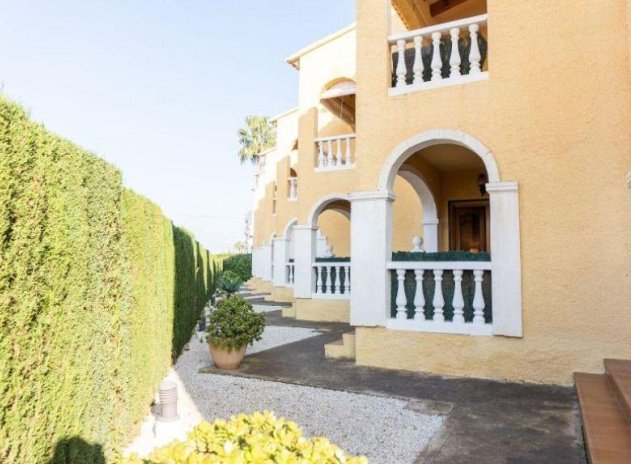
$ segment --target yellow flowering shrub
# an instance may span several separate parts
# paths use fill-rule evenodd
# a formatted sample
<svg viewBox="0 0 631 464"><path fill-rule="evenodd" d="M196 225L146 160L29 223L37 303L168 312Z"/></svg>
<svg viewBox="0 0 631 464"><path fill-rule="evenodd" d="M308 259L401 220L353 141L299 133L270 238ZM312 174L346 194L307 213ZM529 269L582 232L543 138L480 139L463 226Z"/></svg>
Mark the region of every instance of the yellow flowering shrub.
<svg viewBox="0 0 631 464"><path fill-rule="evenodd" d="M280 464L368 464L366 457L351 457L338 447L332 444L325 438L308 439L303 437L301 429L294 423L281 418L277 419L273 413L266 412L249 415L241 414L227 421L217 420L213 423L203 422L193 429L184 442L177 441L155 451L150 457L143 459L133 456L123 459L121 464L263 464L269 463Z"/></svg>

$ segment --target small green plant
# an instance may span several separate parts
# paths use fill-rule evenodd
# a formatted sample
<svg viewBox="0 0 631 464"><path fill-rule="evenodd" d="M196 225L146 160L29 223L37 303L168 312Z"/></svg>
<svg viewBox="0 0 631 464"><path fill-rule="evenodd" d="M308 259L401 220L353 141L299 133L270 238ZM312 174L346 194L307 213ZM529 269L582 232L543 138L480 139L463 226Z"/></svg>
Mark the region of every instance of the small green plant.
<svg viewBox="0 0 631 464"><path fill-rule="evenodd" d="M242 287L243 282L239 276L235 273L231 271L224 271L221 275L219 279L219 287L230 296L238 291Z"/></svg>
<svg viewBox="0 0 631 464"><path fill-rule="evenodd" d="M155 451L145 460L133 455L122 459L121 464L179 464L206 463L229 464L236 463L247 464L270 463L333 464L368 464L366 457L352 457L325 438L305 438L297 425L282 418L278 419L270 412L247 415L241 414L226 421L218 419L214 423L202 422L191 431L185 441L177 441Z"/></svg>
<svg viewBox="0 0 631 464"><path fill-rule="evenodd" d="M229 351L241 349L243 347L261 339L265 325L265 318L263 314L257 313L253 310L253 306L246 300L242 297L237 295L226 299L218 304L217 308L212 311L210 315L207 331L209 335L209 341L213 346L225 349Z"/></svg>

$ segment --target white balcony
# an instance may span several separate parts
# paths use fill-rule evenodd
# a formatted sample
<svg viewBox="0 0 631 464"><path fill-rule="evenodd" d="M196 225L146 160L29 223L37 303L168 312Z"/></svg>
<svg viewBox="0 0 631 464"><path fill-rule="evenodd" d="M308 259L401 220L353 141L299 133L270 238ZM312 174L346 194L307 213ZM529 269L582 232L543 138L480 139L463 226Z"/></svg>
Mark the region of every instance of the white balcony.
<svg viewBox="0 0 631 464"><path fill-rule="evenodd" d="M456 262L432 262L414 261L412 262L390 262L387 267L395 274L397 283L394 292L394 302L396 306L396 315L387 320L387 327L392 329L425 332L477 335L493 335L492 322L488 322L484 311L489 305L485 302L483 284L487 273L486 289L490 291L491 262L476 261ZM453 309L453 314L449 321L445 316L445 302L444 288L451 288L451 282L443 282L446 273L453 275L453 296L449 306ZM413 292L405 291L406 277L414 279ZM464 280L473 281L473 291L464 291ZM413 305L413 316L411 317L409 310Z"/></svg>
<svg viewBox="0 0 631 464"><path fill-rule="evenodd" d="M390 36L388 41L393 51L393 71L392 88L388 91L391 96L453 85L458 85L488 79L488 72L483 70L487 55L487 41L479 32L487 25L488 14L477 16L445 23Z"/></svg>
<svg viewBox="0 0 631 464"><path fill-rule="evenodd" d="M298 198L298 178L296 177L290 177L288 180L288 200L291 201L296 201Z"/></svg>
<svg viewBox="0 0 631 464"><path fill-rule="evenodd" d="M313 294L313 299L350 299L351 291L351 269L350 262L317 262L312 264L314 276L315 286Z"/></svg>
<svg viewBox="0 0 631 464"><path fill-rule="evenodd" d="M331 171L355 168L355 144L356 134L347 134L338 136L317 138L315 141L317 150L316 171Z"/></svg>

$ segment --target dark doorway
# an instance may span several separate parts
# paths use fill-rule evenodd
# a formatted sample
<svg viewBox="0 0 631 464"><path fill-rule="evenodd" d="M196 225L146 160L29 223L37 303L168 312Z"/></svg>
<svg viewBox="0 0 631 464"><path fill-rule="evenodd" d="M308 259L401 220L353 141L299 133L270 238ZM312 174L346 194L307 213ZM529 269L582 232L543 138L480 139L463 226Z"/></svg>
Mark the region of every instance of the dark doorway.
<svg viewBox="0 0 631 464"><path fill-rule="evenodd" d="M453 201L449 202L449 230L450 250L455 251L482 252L486 252L490 251L489 241L490 235L490 212L488 200L472 200L470 201Z"/></svg>

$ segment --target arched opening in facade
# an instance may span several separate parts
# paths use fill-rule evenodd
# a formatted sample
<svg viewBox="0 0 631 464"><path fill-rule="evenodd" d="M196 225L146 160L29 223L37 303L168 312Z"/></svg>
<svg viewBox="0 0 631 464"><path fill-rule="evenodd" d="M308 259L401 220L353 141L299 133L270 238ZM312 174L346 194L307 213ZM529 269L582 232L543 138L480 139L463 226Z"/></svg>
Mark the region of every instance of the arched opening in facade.
<svg viewBox="0 0 631 464"><path fill-rule="evenodd" d="M379 191L394 193L397 182L406 181L422 207L410 216L413 227L424 240L423 244L417 241L407 251L398 249L396 241L396 219L402 200L397 198L392 205L394 220L386 220L390 259L387 264L391 292L387 307L387 326L399 329L480 335L497 335L521 336L521 269L518 188L516 182L500 182L499 172L493 153L475 138L456 130L434 130L412 137L397 147L387 159L381 174Z"/></svg>
<svg viewBox="0 0 631 464"><path fill-rule="evenodd" d="M290 168L289 172L288 183L288 199L292 201L298 199L298 176L297 172L294 168Z"/></svg>
<svg viewBox="0 0 631 464"><path fill-rule="evenodd" d="M486 190L488 175L483 161L468 148L452 144L443 143L426 147L410 155L399 168L393 186L395 197L393 205L392 251L439 252L458 251L472 253L491 252L491 218L489 196ZM421 238L420 243L415 237Z"/></svg>
<svg viewBox="0 0 631 464"><path fill-rule="evenodd" d="M314 291L313 293L315 298L345 299L350 297L350 285L351 273L350 262L351 258L350 254L351 246L350 234L351 216L351 202L345 198L329 198L322 202L313 212L310 219L310 223L316 231L316 258L313 264Z"/></svg>
<svg viewBox="0 0 631 464"><path fill-rule="evenodd" d="M356 86L353 80L346 78L340 78L332 81L325 86L320 96L320 103L318 111L318 136L316 140L316 151L315 168L322 170L331 170L349 168L354 167L355 141Z"/></svg>

